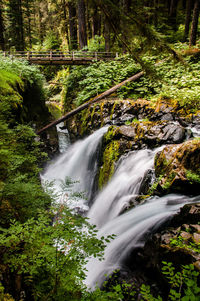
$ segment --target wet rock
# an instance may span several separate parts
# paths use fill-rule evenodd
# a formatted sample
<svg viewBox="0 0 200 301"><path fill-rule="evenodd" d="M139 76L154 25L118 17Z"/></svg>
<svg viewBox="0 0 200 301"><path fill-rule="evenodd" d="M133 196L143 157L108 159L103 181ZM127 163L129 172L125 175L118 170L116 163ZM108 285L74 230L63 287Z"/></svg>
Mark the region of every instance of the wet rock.
<svg viewBox="0 0 200 301"><path fill-rule="evenodd" d="M129 266L133 266L134 269L138 269L144 273L147 277L156 279L157 287L159 284L163 291L166 287L166 281L165 277L161 272L163 261L168 262L172 262L176 269L180 269L181 265L193 264L196 269L200 271L200 253L190 246L194 243L198 244L200 239L199 226L198 224L193 224L193 222L198 222L200 218L200 203L196 204L190 204L186 205L162 228L148 238L143 248L138 249L132 253L128 260Z"/></svg>
<svg viewBox="0 0 200 301"><path fill-rule="evenodd" d="M161 120L165 120L172 121L174 120L173 115L170 113L165 113L167 114L162 115Z"/></svg>
<svg viewBox="0 0 200 301"><path fill-rule="evenodd" d="M129 138L134 138L136 134L135 129L135 128L131 126L127 126L123 125L125 126L121 126L119 129L120 134L124 137Z"/></svg>
<svg viewBox="0 0 200 301"><path fill-rule="evenodd" d="M193 115L193 114L186 116L179 112L179 108L176 102L172 102L169 100L161 100L157 102L156 106L153 107L149 101L142 99L132 100L107 99L100 103L93 105L67 122L68 128L70 133L72 137L81 138L89 134L93 131L107 124L120 125L125 125L126 121L131 121L137 119L141 122L147 121L154 122L169 122L171 128L172 127L171 131L174 131L173 121L177 121L179 127L198 127L200 123L200 114ZM178 132L174 133L174 139L170 139L171 142L167 141L168 137L166 135L166 139L162 138L162 143L178 143L182 142L183 130L179 129ZM156 140L155 134L153 139L151 133L150 137L151 136L150 140ZM173 134L169 132L169 128L165 130L169 133L169 137ZM134 150L137 146L133 146Z"/></svg>
<svg viewBox="0 0 200 301"><path fill-rule="evenodd" d="M119 127L119 132L125 138L130 140L131 137L134 140L133 143L138 144L142 147L142 145L150 147L155 147L164 144L175 143L179 143L183 141L185 137L186 130L178 124L171 122L164 121L160 122L138 122L140 121L132 123L129 127L128 125Z"/></svg>
<svg viewBox="0 0 200 301"><path fill-rule="evenodd" d="M161 152L156 155L155 160L155 169L156 177L160 179L158 183L157 190L158 194L159 193L180 192L186 194L199 194L200 182L200 170L199 166L200 162L200 140L192 140L176 145L170 145L165 147Z"/></svg>

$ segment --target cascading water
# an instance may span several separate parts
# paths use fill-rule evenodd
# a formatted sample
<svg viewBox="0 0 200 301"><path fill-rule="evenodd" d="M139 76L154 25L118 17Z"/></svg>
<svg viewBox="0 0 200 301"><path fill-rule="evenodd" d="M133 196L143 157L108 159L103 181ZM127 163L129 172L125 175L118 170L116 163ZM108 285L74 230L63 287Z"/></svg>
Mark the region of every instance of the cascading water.
<svg viewBox="0 0 200 301"><path fill-rule="evenodd" d="M64 122L62 122L56 126L58 135L58 139L59 149L60 153L64 153L68 148L70 145L70 139L68 130L66 128L64 129L61 128L64 126Z"/></svg>
<svg viewBox="0 0 200 301"><path fill-rule="evenodd" d="M91 222L99 227L100 227L115 217L118 216L121 211L132 202L135 200L138 195L142 181L146 172L153 167L154 154L158 151L152 151L145 149L137 152L129 153L127 156L122 158L119 163L115 173L112 179L106 187L100 192L95 201L89 212L88 216Z"/></svg>
<svg viewBox="0 0 200 301"><path fill-rule="evenodd" d="M131 250L138 247L143 247L145 240L143 235L147 236L147 232L160 227L171 215L175 213L186 203L193 202L189 197L173 194L175 195L168 195L160 198L156 197L149 199L147 203L140 205L124 214L117 217L105 224L99 231L99 237L114 234L116 234L116 238L107 246L105 250L104 261L100 261L96 259L91 259L87 265L88 273L85 284L89 287L93 289L98 285L101 285L105 279L105 275L109 275L113 271L123 266L123 262Z"/></svg>
<svg viewBox="0 0 200 301"><path fill-rule="evenodd" d="M92 195L94 190L95 180L96 174L98 170L98 149L100 148L99 144L100 144L103 136L107 129L108 128L104 127L94 133L87 138L83 140L77 142L69 147L65 153L61 155L54 161L48 167L41 177L43 182L47 181L49 182L53 181L53 188L55 192L58 196L58 201L67 201L67 205L71 208L74 208L81 212L88 211L88 203ZM68 176L74 182L73 189L74 192L78 192L85 193L87 200L80 197L74 201L68 199L68 195L64 196L62 192L62 185L65 181Z"/></svg>
<svg viewBox="0 0 200 301"><path fill-rule="evenodd" d="M88 272L86 283L88 287L94 288L96 284L101 285L105 278L104 274L109 274L114 270L122 266L125 258L131 250L144 244L144 239L149 231L157 228L186 203L193 201L193 199L182 195L168 195L160 198L156 197L149 199L145 204L140 205L121 215L119 215L130 202L134 202L140 190L142 181L147 171L152 168L155 154L158 150L152 151L146 149L130 153L125 157L120 160L114 176L108 184L97 196L88 214L91 222L97 225L99 229L99 237L113 234L117 235L105 249L105 260L101 262L95 259L90 260L87 266ZM61 187L61 183L67 177L80 182L75 184L73 188L76 192L80 192L85 191L89 200L93 195L95 179L98 169L98 153L103 135L107 130L107 128L102 128L87 138L70 146L67 151L48 167L46 171L42 176L43 180L54 181L54 189L59 193ZM89 202L82 199L75 203L66 198L68 206L75 208L82 208L82 211L87 211ZM63 193L62 197L59 201L63 200Z"/></svg>

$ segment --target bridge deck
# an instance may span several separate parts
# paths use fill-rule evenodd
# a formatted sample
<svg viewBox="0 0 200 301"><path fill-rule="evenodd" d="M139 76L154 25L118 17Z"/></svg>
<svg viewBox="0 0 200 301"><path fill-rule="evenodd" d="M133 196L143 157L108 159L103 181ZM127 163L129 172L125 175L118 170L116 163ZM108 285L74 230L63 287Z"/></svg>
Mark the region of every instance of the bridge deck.
<svg viewBox="0 0 200 301"><path fill-rule="evenodd" d="M39 52L35 51L29 52L31 51L22 51L10 52L4 51L6 52L1 52L2 55L6 57L24 59L28 60L31 64L48 65L85 65L90 64L93 62L101 60L110 60L115 58L118 57L118 53L104 52L100 52L78 51L69 52L53 51L41 51Z"/></svg>

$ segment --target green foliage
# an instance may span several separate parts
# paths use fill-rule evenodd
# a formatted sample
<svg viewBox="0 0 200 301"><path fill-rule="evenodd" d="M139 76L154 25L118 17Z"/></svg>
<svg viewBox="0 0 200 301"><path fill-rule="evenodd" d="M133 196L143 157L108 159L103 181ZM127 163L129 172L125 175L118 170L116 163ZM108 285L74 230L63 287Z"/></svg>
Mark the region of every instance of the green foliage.
<svg viewBox="0 0 200 301"><path fill-rule="evenodd" d="M2 59L0 62L0 77L2 77L0 93L1 93L0 112L0 208L1 220L0 225L5 227L9 225L10 219L14 218L23 222L31 216L36 216L36 212L37 208L45 208L50 204L50 199L41 189L38 175L39 173L38 163L43 161L47 156L39 150L39 144L36 140L36 136L33 130L29 126L16 123L22 118L19 118L19 113L23 109L28 114L27 108L24 104L24 100L21 96L28 90L27 86L33 85L35 89L39 88L37 84L42 85L42 77L38 72L37 68L29 66L25 63L18 61L12 61L8 59ZM25 76L28 79L24 80Z"/></svg>
<svg viewBox="0 0 200 301"><path fill-rule="evenodd" d="M96 52L96 51L100 52L104 52L105 50L105 42L103 37L101 36L96 35L95 37L89 40L88 44L89 45L85 47L81 50L87 50L92 52Z"/></svg>
<svg viewBox="0 0 200 301"><path fill-rule="evenodd" d="M154 101L164 98L174 99L178 101L180 107L185 107L185 109L194 112L200 109L200 91L199 84L200 80L199 75L199 62L193 62L191 58L186 58L185 62L181 61L175 64L169 57L159 65L156 66L149 74L140 78L140 80L131 82L119 89L116 96L120 98L131 98L135 99L140 98L145 98ZM98 62L86 67L85 66L73 67L69 75L64 82L66 86L65 95L65 103L67 107L73 102L75 102L77 106L101 93L131 76L141 70L138 64L133 59L126 55L113 61L102 62ZM147 65L153 66L153 64L162 58L148 53L143 56L142 61Z"/></svg>
<svg viewBox="0 0 200 301"><path fill-rule="evenodd" d="M193 183L194 182L200 183L200 175L199 176L198 174L193 172L189 170L188 171L187 169L186 174L187 179ZM200 174L200 170L199 169L199 174ZM198 168L197 171L198 173Z"/></svg>
<svg viewBox="0 0 200 301"><path fill-rule="evenodd" d="M101 93L135 73L139 70L139 66L135 64L133 60L128 57L124 57L113 61L105 62L98 62L86 67L78 66L80 67L74 67L69 75L66 79L65 83L66 87L66 98L65 102L69 103L75 100L76 105L79 105L89 99ZM128 94L124 92L123 94Z"/></svg>
<svg viewBox="0 0 200 301"><path fill-rule="evenodd" d="M37 212L37 218L30 218L23 224L13 221L8 229L0 228L0 250L4 249L1 259L1 264L6 265L10 272L15 275L24 275L32 281L26 284L27 291L31 290L35 300L64 300L71 298L70 300L78 300L81 295L81 291L84 287L82 281L85 277L85 266L87 259L91 256L102 258L106 241L110 241L110 237L97 239L95 227L90 225L87 220L78 215L74 215L66 206L60 205L53 208L47 212ZM53 225L52 220L56 213Z"/></svg>
<svg viewBox="0 0 200 301"><path fill-rule="evenodd" d="M31 65L29 65L28 61L17 59L13 59L6 57L6 58L1 55L0 56L0 69L1 73L3 72L4 81L10 82L13 86L13 80L23 87L24 84L34 85L38 85L42 88L44 82L44 78L40 71L39 71L38 67ZM6 76L6 72L10 73L8 74L10 75ZM4 86L3 83L2 86Z"/></svg>
<svg viewBox="0 0 200 301"><path fill-rule="evenodd" d="M43 45L42 49L47 50L59 50L61 42L59 38L57 38L57 37L53 31L49 31L44 39Z"/></svg>

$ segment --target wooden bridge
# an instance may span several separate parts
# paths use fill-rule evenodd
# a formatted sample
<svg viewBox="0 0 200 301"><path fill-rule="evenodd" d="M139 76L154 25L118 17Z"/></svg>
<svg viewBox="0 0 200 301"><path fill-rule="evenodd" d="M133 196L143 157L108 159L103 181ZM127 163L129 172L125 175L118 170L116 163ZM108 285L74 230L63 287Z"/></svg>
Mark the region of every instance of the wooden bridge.
<svg viewBox="0 0 200 301"><path fill-rule="evenodd" d="M11 59L15 58L28 60L30 64L47 65L87 65L100 60L111 60L118 57L118 53L106 52L100 52L78 51L67 52L55 51L19 51L11 52L7 51L1 52L3 51L0 52L3 56L8 57L12 58Z"/></svg>

